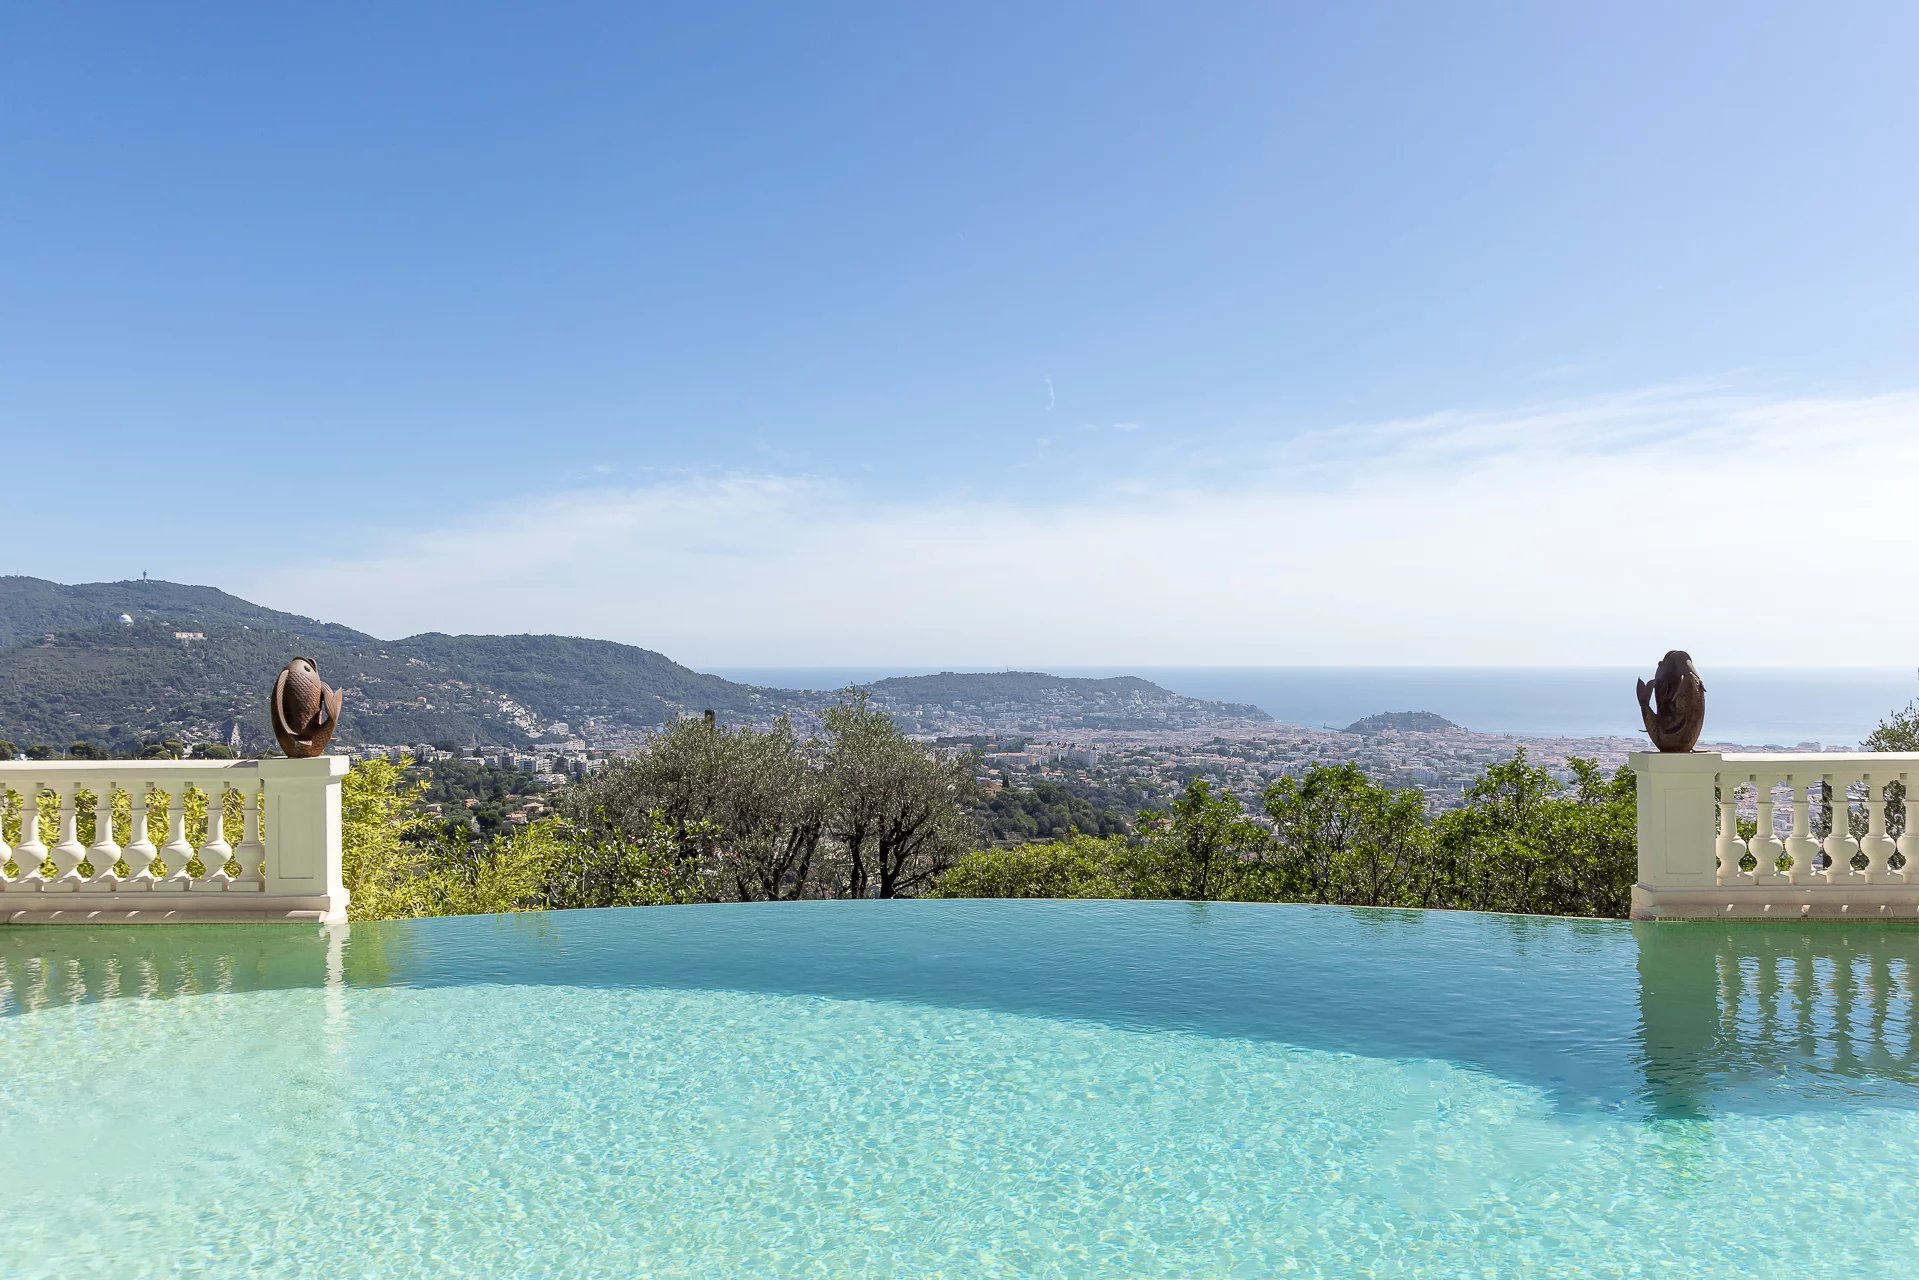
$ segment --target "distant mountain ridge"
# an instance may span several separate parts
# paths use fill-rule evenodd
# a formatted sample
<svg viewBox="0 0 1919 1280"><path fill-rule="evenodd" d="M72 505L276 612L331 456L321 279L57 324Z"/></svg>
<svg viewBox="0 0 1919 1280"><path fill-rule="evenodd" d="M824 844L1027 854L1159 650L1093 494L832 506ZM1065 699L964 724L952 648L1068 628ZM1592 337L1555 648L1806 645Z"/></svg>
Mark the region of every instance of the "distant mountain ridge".
<svg viewBox="0 0 1919 1280"><path fill-rule="evenodd" d="M266 693L279 666L296 653L315 658L324 678L349 692L338 742L516 745L574 735L594 745L622 746L675 716L711 709L728 721L764 722L782 713L804 719L818 714L836 695L814 691L761 688L694 671L650 650L608 641L549 635L418 635L391 642L345 626L261 607L215 588L146 580L69 586L35 578L0 576L0 739L62 747L81 740L122 747L157 736L218 737L236 723L249 750L268 744ZM903 677L868 685L870 696L914 733L956 726L1067 732L1099 728L1184 727L1267 720L1256 708L1185 698L1139 679L1091 680L1011 672Z"/></svg>
<svg viewBox="0 0 1919 1280"><path fill-rule="evenodd" d="M343 642L375 640L370 636L343 626L266 608L212 587L146 580L68 585L25 576L0 576L0 649L55 634L108 626L124 613L137 622L171 621L267 628Z"/></svg>

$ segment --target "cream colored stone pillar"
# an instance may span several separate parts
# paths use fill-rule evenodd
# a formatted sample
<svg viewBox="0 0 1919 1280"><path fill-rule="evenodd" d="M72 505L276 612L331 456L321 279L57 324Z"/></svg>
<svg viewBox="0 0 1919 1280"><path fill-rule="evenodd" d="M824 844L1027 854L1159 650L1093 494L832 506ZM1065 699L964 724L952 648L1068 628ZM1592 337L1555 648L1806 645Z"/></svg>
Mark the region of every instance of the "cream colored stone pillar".
<svg viewBox="0 0 1919 1280"><path fill-rule="evenodd" d="M345 921L348 893L343 883L341 781L350 765L344 756L325 756L309 759L268 759L258 762L266 800L265 827L264 896L285 915L327 923Z"/></svg>
<svg viewBox="0 0 1919 1280"><path fill-rule="evenodd" d="M1637 779L1638 825L1638 881L1633 892L1633 913L1637 918L1651 913L1651 904L1661 890L1714 888L1716 881L1715 781L1723 765L1719 753L1683 753L1635 752L1629 759Z"/></svg>

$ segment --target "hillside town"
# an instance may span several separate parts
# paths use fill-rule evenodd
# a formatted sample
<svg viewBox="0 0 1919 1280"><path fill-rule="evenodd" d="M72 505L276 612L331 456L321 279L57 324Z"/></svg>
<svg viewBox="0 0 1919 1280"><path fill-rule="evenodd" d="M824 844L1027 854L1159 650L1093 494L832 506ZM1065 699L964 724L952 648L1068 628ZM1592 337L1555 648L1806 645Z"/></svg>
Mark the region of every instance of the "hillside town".
<svg viewBox="0 0 1919 1280"><path fill-rule="evenodd" d="M977 781L990 792L1007 787L1026 790L1045 782L1116 805L1120 796L1170 797L1197 776L1249 801L1278 777L1301 774L1314 767L1352 762L1384 786L1421 791L1433 813L1458 807L1474 779L1518 749L1562 780L1571 778L1570 759L1589 758L1609 772L1625 764L1628 754L1647 745L1639 738L1519 735L1475 731L1457 726L1358 732L1250 722L1177 729L1084 730L1056 736L1045 732L1045 719L1006 709L1000 715L1018 731L981 731L980 718L969 713L945 719L923 710L912 720L913 737L932 742L949 754L975 756ZM357 759L411 760L419 766L456 762L525 776L529 795L585 776L609 761L643 748L644 736L622 731L612 742L555 722L538 727L539 741L525 747L467 746L428 743L364 745L341 750Z"/></svg>
<svg viewBox="0 0 1919 1280"><path fill-rule="evenodd" d="M1592 759L1609 771L1625 764L1628 753L1645 747L1641 740L1616 737L1546 737L1477 732L1462 728L1363 734L1282 724L1206 731L1116 735L1057 743L1034 741L1020 744L1018 750L981 752L982 774L1004 783L1028 786L1044 780L1075 788L1125 783L1154 794L1171 795L1197 776L1248 800L1282 775L1299 775L1314 767L1352 762L1384 786L1422 791L1434 812L1459 806L1473 778L1522 747L1530 759L1563 779L1572 776L1568 761L1574 756Z"/></svg>

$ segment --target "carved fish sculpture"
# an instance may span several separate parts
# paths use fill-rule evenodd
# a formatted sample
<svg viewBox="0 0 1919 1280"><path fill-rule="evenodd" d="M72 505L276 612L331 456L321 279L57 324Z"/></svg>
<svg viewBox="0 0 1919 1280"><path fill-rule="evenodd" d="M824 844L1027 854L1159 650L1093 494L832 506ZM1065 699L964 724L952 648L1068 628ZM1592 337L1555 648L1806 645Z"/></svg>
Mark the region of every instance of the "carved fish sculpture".
<svg viewBox="0 0 1919 1280"><path fill-rule="evenodd" d="M288 758L312 758L322 754L337 728L342 702L342 692L323 684L312 658L296 657L287 663L276 680L271 701L274 736Z"/></svg>
<svg viewBox="0 0 1919 1280"><path fill-rule="evenodd" d="M1637 681L1637 690L1645 729L1658 751L1670 753L1683 753L1692 751L1703 729L1706 690L1688 653L1675 650L1667 653L1658 665L1652 682Z"/></svg>

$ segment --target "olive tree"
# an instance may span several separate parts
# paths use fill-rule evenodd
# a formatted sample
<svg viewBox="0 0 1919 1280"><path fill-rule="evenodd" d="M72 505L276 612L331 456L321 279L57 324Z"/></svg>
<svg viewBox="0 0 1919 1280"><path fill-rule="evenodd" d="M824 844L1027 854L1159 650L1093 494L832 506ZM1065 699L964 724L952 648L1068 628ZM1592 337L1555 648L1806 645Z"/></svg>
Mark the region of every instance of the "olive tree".
<svg viewBox="0 0 1919 1280"><path fill-rule="evenodd" d="M978 833L967 807L973 776L966 759L943 760L930 745L905 738L887 714L873 707L864 692L854 688L825 712L823 779L830 835L843 862L847 893L853 897L895 898L920 892L970 848Z"/></svg>
<svg viewBox="0 0 1919 1280"><path fill-rule="evenodd" d="M730 900L776 900L818 896L832 887L822 884L820 848L825 826L824 799L814 745L800 741L784 718L767 730L723 728L703 719L681 718L650 739L635 757L612 763L558 796L557 809L587 837L604 841L652 842L664 837L685 867L697 872L704 897Z"/></svg>

